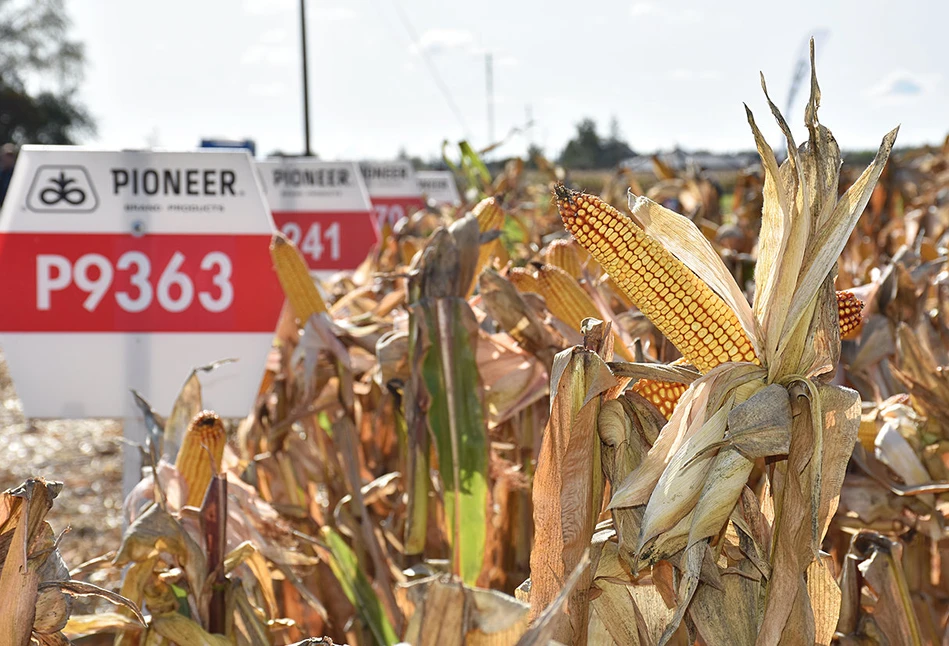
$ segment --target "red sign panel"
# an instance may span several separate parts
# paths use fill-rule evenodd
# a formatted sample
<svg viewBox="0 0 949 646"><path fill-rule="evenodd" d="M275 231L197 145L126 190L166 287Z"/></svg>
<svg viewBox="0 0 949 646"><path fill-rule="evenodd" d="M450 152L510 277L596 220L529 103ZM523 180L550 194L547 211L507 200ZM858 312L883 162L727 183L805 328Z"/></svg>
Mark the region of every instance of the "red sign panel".
<svg viewBox="0 0 949 646"><path fill-rule="evenodd" d="M124 234L76 234L0 233L0 303L5 303L1 328L7 332L270 332L282 304L282 294L274 274L268 248L270 237L262 235L151 234L140 238Z"/></svg>
<svg viewBox="0 0 949 646"><path fill-rule="evenodd" d="M371 198L377 221L380 227L386 223L393 227L402 217L407 217L416 211L422 209L425 205L423 199L419 196L383 197L374 196Z"/></svg>
<svg viewBox="0 0 949 646"><path fill-rule="evenodd" d="M377 226L373 214L366 212L337 212L273 211L272 216L276 227L294 242L306 260L310 270L349 270L359 266L365 259L378 238Z"/></svg>

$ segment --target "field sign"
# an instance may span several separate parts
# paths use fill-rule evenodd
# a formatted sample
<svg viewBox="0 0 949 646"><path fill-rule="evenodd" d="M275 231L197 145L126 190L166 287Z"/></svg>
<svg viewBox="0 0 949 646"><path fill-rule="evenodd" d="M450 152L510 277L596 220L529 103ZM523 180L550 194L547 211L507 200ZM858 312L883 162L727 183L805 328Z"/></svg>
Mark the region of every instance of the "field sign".
<svg viewBox="0 0 949 646"><path fill-rule="evenodd" d="M226 417L245 416L253 404L283 298L270 263L268 248L272 224L247 152L105 152L72 147L23 146L0 217L0 341L26 416L33 418L125 417L129 412L130 388L140 391L160 413L167 414L190 368L224 358L240 359L203 378L204 404Z"/></svg>
<svg viewBox="0 0 949 646"><path fill-rule="evenodd" d="M423 196L439 204L448 204L454 206L459 206L461 201L454 176L450 171L417 171L416 176Z"/></svg>
<svg viewBox="0 0 949 646"><path fill-rule="evenodd" d="M288 160L260 162L257 165L276 227L295 243L305 258L311 271L331 271L356 269L378 241L378 230L367 190L356 162L331 162L303 159Z"/></svg>
<svg viewBox="0 0 949 646"><path fill-rule="evenodd" d="M360 162L361 169L380 228L385 223L393 225L400 219L411 215L414 211L424 208L424 202L414 169L409 161L372 162Z"/></svg>

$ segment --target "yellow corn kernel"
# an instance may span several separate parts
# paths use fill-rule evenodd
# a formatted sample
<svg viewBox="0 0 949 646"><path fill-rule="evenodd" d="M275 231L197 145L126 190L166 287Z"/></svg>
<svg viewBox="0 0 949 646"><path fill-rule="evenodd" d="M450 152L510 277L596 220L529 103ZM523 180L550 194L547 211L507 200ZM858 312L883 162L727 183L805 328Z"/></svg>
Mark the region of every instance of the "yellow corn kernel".
<svg viewBox="0 0 949 646"><path fill-rule="evenodd" d="M641 379L633 385L632 390L654 404L666 419L670 418L682 394L687 390L688 386L682 383Z"/></svg>
<svg viewBox="0 0 949 646"><path fill-rule="evenodd" d="M508 270L507 278L514 286L518 291L523 293L532 292L540 295L542 291L535 274L526 268L515 267Z"/></svg>
<svg viewBox="0 0 949 646"><path fill-rule="evenodd" d="M270 247L271 257L281 286L298 320L303 324L315 313L323 313L328 312L326 306L310 274L305 261L292 241L279 232L273 235Z"/></svg>
<svg viewBox="0 0 949 646"><path fill-rule="evenodd" d="M570 190L558 184L555 191L565 228L587 249L639 309L669 340L688 362L704 373L727 361L759 362L751 342L731 308L686 266L634 223L597 197Z"/></svg>
<svg viewBox="0 0 949 646"><path fill-rule="evenodd" d="M220 417L212 411L205 410L200 412L190 421L175 462L176 469L187 485L187 497L184 504L200 508L214 473L220 473L226 439L226 433Z"/></svg>
<svg viewBox="0 0 949 646"><path fill-rule="evenodd" d="M863 323L862 312L865 304L852 293L847 291L837 291L836 294L838 310L840 338L843 340L849 340L854 338L859 335Z"/></svg>
<svg viewBox="0 0 949 646"><path fill-rule="evenodd" d="M550 243L547 247L543 256L545 263L560 268L575 279L580 280L582 276L582 267L576 244L573 240L563 239L558 239Z"/></svg>
<svg viewBox="0 0 949 646"><path fill-rule="evenodd" d="M581 324L584 319L592 317L602 320L604 316L591 297L572 276L560 268L550 265L545 265L537 271L537 282L550 312L574 330L581 331ZM628 361L633 359L616 330L613 330L614 338L614 352Z"/></svg>

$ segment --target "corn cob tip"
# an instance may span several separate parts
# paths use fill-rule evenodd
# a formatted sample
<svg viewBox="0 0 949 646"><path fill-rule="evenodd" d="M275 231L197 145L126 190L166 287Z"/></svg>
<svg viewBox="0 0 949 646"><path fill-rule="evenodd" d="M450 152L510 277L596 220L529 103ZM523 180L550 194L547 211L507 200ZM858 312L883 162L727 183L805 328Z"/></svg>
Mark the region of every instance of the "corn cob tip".
<svg viewBox="0 0 949 646"><path fill-rule="evenodd" d="M202 410L193 417L188 426L187 432L197 434L196 436L204 440L216 440L224 435L225 433L222 421L218 414L210 410Z"/></svg>
<svg viewBox="0 0 949 646"><path fill-rule="evenodd" d="M272 250L278 247L286 245L289 242L286 236L281 232L277 231L272 234L270 245L270 249Z"/></svg>

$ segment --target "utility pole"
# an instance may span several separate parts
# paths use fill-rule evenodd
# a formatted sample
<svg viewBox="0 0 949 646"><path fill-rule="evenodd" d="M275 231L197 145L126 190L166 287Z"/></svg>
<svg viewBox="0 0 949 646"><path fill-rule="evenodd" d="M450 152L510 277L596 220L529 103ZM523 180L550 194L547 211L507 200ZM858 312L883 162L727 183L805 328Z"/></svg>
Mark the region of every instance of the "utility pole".
<svg viewBox="0 0 949 646"><path fill-rule="evenodd" d="M491 53L486 53L486 87L487 109L488 139L487 145L491 145L495 143L494 125L495 127L494 106L493 73L493 57Z"/></svg>
<svg viewBox="0 0 949 646"><path fill-rule="evenodd" d="M305 144L304 147L304 155L308 157L312 156L310 141L309 102L307 60L307 34L305 4L305 0L300 0L300 16L301 32L302 54L302 79L303 101L304 131Z"/></svg>

